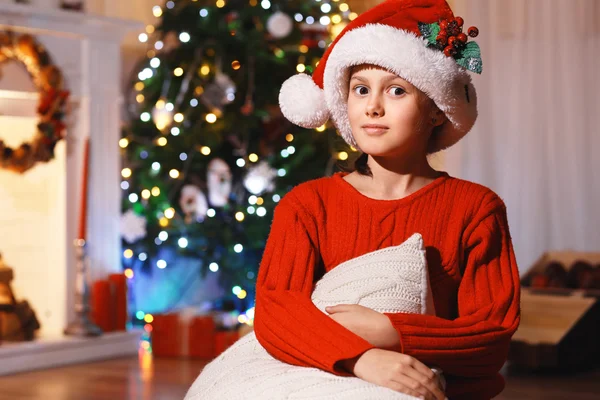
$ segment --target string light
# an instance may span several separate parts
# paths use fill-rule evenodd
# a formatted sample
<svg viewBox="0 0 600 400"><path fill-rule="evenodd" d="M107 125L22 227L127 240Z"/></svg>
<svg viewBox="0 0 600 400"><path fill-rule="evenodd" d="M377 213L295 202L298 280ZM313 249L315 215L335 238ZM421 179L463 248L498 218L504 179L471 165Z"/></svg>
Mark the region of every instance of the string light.
<svg viewBox="0 0 600 400"><path fill-rule="evenodd" d="M147 260L147 254L142 252L138 255L138 259L141 261L143 261Z"/></svg>
<svg viewBox="0 0 600 400"><path fill-rule="evenodd" d="M293 134L290 133L286 135L286 141L291 142L295 139L294 138Z"/></svg>
<svg viewBox="0 0 600 400"><path fill-rule="evenodd" d="M287 149L288 153L290 154L294 154L295 152L295 147L293 146L289 146Z"/></svg>
<svg viewBox="0 0 600 400"><path fill-rule="evenodd" d="M258 160L258 155L254 153L253 153L248 156L249 161L253 162L257 162Z"/></svg>
<svg viewBox="0 0 600 400"><path fill-rule="evenodd" d="M183 114L181 113L176 113L173 118L175 121L175 122L179 123L183 122L184 118Z"/></svg>
<svg viewBox="0 0 600 400"><path fill-rule="evenodd" d="M169 220L167 218L163 217L159 219L159 225L162 227L167 227L169 223Z"/></svg>
<svg viewBox="0 0 600 400"><path fill-rule="evenodd" d="M241 290L238 294L237 296L239 299L243 299L247 296L247 292L245 290Z"/></svg>
<svg viewBox="0 0 600 400"><path fill-rule="evenodd" d="M179 247L184 248L186 248L188 245L188 240L185 238L183 237L179 239L178 242Z"/></svg>
<svg viewBox="0 0 600 400"><path fill-rule="evenodd" d="M237 286L234 286L232 289L232 293L237 296L242 290L241 287Z"/></svg>
<svg viewBox="0 0 600 400"><path fill-rule="evenodd" d="M133 251L130 249L126 249L123 254L125 258L129 259L133 257Z"/></svg>
<svg viewBox="0 0 600 400"><path fill-rule="evenodd" d="M289 151L288 153L287 149L285 149L280 152L282 153L280 153L283 158L287 158L289 155Z"/></svg>
<svg viewBox="0 0 600 400"><path fill-rule="evenodd" d="M336 14L337 15L335 15L331 17L331 21L335 24L339 24L342 20L342 18L341 16Z"/></svg>
<svg viewBox="0 0 600 400"><path fill-rule="evenodd" d="M156 197L160 195L160 189L157 187L153 187L151 191L152 195Z"/></svg>
<svg viewBox="0 0 600 400"><path fill-rule="evenodd" d="M321 126L315 129L319 132L324 132L326 130L326 126L325 124Z"/></svg>
<svg viewBox="0 0 600 400"><path fill-rule="evenodd" d="M208 11L205 9L201 9L199 13L199 14L201 17L205 17L208 16Z"/></svg>
<svg viewBox="0 0 600 400"><path fill-rule="evenodd" d="M166 146L168 142L166 138L165 137L161 137L157 139L157 145L162 147Z"/></svg>
<svg viewBox="0 0 600 400"><path fill-rule="evenodd" d="M234 247L234 251L237 253L241 253L243 250L243 245L239 244L236 244Z"/></svg>
<svg viewBox="0 0 600 400"><path fill-rule="evenodd" d="M146 314L142 311L137 311L136 314L136 318L140 320L143 320L145 315Z"/></svg>
<svg viewBox="0 0 600 400"><path fill-rule="evenodd" d="M140 115L140 119L144 122L146 122L150 121L151 117L149 113L147 112L145 112Z"/></svg>
<svg viewBox="0 0 600 400"><path fill-rule="evenodd" d="M349 8L348 4L344 3L340 4L339 7L340 11L345 12L349 10Z"/></svg>
<svg viewBox="0 0 600 400"><path fill-rule="evenodd" d="M217 0L216 5L219 8L223 8L225 5L225 1L223 0Z"/></svg>
<svg viewBox="0 0 600 400"><path fill-rule="evenodd" d="M122 181L120 187L124 190L130 189L129 188L129 183L126 181Z"/></svg>
<svg viewBox="0 0 600 400"><path fill-rule="evenodd" d="M253 205L256 204L257 200L257 196L253 195L251 195L248 200L249 204Z"/></svg>
<svg viewBox="0 0 600 400"><path fill-rule="evenodd" d="M275 194L272 198L275 203L276 201L276 203L280 201L281 197L279 196L281 195Z"/></svg>
<svg viewBox="0 0 600 400"><path fill-rule="evenodd" d="M171 169L169 173L170 177L174 179L177 179L180 175L179 171L176 169Z"/></svg>
<svg viewBox="0 0 600 400"><path fill-rule="evenodd" d="M208 209L207 212L207 216L210 218L214 217L216 215L216 211L213 209Z"/></svg>
<svg viewBox="0 0 600 400"><path fill-rule="evenodd" d="M124 179L125 178L129 178L132 174L132 172L130 168L125 168L123 169L122 169L121 173Z"/></svg>
<svg viewBox="0 0 600 400"><path fill-rule="evenodd" d="M158 17L162 16L162 10L160 6L154 6L152 10L153 11L153 15L158 18Z"/></svg>
<svg viewBox="0 0 600 400"><path fill-rule="evenodd" d="M310 25L314 23L315 20L314 19L312 16L308 16L305 21L306 21L306 23Z"/></svg>
<svg viewBox="0 0 600 400"><path fill-rule="evenodd" d="M141 193L142 198L147 200L148 199L150 198L151 194L150 190L146 189L144 189Z"/></svg>
<svg viewBox="0 0 600 400"><path fill-rule="evenodd" d="M266 0L263 0L261 3L261 5L265 10L270 8L271 6L271 5L270 1Z"/></svg>
<svg viewBox="0 0 600 400"><path fill-rule="evenodd" d="M298 22L302 22L303 18L302 14L298 13L297 12L294 16L294 19Z"/></svg>
<svg viewBox="0 0 600 400"><path fill-rule="evenodd" d="M153 321L153 316L150 314L145 314L144 319L145 322L148 323L152 323Z"/></svg>
<svg viewBox="0 0 600 400"><path fill-rule="evenodd" d="M302 53L307 53L309 50L308 46L304 45L300 45L299 47L299 51Z"/></svg>
<svg viewBox="0 0 600 400"><path fill-rule="evenodd" d="M163 242L167 240L169 235L168 234L166 231L160 231L158 237Z"/></svg>
<svg viewBox="0 0 600 400"><path fill-rule="evenodd" d="M147 33L150 34L154 33L155 29L156 28L152 25L147 25L145 30L146 30Z"/></svg>
<svg viewBox="0 0 600 400"><path fill-rule="evenodd" d="M349 20L351 21L357 18L358 16L358 14L354 12L353 12L349 14Z"/></svg>
<svg viewBox="0 0 600 400"><path fill-rule="evenodd" d="M216 122L217 118L217 117L214 113L210 113L206 115L206 120L207 122L212 124L212 123Z"/></svg>
<svg viewBox="0 0 600 400"><path fill-rule="evenodd" d="M124 271L124 275L129 279L132 279L134 277L134 273L133 270L128 268Z"/></svg>
<svg viewBox="0 0 600 400"><path fill-rule="evenodd" d="M179 36L179 40L184 43L186 43L190 41L191 37L189 33L185 32L181 32Z"/></svg>
<svg viewBox="0 0 600 400"><path fill-rule="evenodd" d="M135 85L135 89L138 91L140 91L144 89L145 87L144 83L142 82L137 82Z"/></svg>
<svg viewBox="0 0 600 400"><path fill-rule="evenodd" d="M262 205L264 203L264 199L262 197L258 197L256 200L256 204L258 205Z"/></svg>
<svg viewBox="0 0 600 400"><path fill-rule="evenodd" d="M250 214L254 214L255 212L255 208L253 206L249 206L247 209L247 213Z"/></svg>
<svg viewBox="0 0 600 400"><path fill-rule="evenodd" d="M286 174L286 170L283 168L282 168L278 170L278 176L281 177L285 176Z"/></svg>
<svg viewBox="0 0 600 400"><path fill-rule="evenodd" d="M156 264L159 269L165 269L167 266L167 264L165 260L160 259L160 260L157 261L157 264Z"/></svg>
<svg viewBox="0 0 600 400"><path fill-rule="evenodd" d="M200 71L201 75L205 75L205 76L209 74L210 72L210 67L207 65L203 65L200 69Z"/></svg>
<svg viewBox="0 0 600 400"><path fill-rule="evenodd" d="M348 158L348 153L344 151L338 153L338 159L343 160L347 160Z"/></svg>
<svg viewBox="0 0 600 400"><path fill-rule="evenodd" d="M160 50L164 47L164 43L162 41L159 41L155 42L154 46L156 50Z"/></svg>
<svg viewBox="0 0 600 400"><path fill-rule="evenodd" d="M190 106L193 107L197 107L199 103L197 99L194 98L190 100Z"/></svg>
<svg viewBox="0 0 600 400"><path fill-rule="evenodd" d="M141 33L140 35L139 33L138 40L142 43L143 43L147 42L148 38L148 35L145 33Z"/></svg>
<svg viewBox="0 0 600 400"><path fill-rule="evenodd" d="M331 5L327 3L325 3L321 5L321 11L324 13L329 13L331 10Z"/></svg>
<svg viewBox="0 0 600 400"><path fill-rule="evenodd" d="M181 67L177 67L174 71L174 75L178 77L182 76L184 71L183 70Z"/></svg>
<svg viewBox="0 0 600 400"><path fill-rule="evenodd" d="M119 142L119 146L122 148L126 148L129 144L129 140L125 138L121 138Z"/></svg>
<svg viewBox="0 0 600 400"><path fill-rule="evenodd" d="M180 153L179 157L181 161L186 161L188 157L186 153L182 152L183 153Z"/></svg>
<svg viewBox="0 0 600 400"><path fill-rule="evenodd" d="M169 208L165 210L164 214L167 219L172 219L174 217L175 213L175 212L174 208Z"/></svg>
<svg viewBox="0 0 600 400"><path fill-rule="evenodd" d="M128 198L131 203L134 203L138 201L138 197L137 194L133 193L131 193Z"/></svg>
<svg viewBox="0 0 600 400"><path fill-rule="evenodd" d="M219 268L218 264L214 262L213 262L209 265L209 269L213 272L217 272Z"/></svg>
<svg viewBox="0 0 600 400"><path fill-rule="evenodd" d="M236 165L239 167L244 167L246 162L245 161L243 158L240 158L236 160Z"/></svg>
<svg viewBox="0 0 600 400"><path fill-rule="evenodd" d="M211 149L210 148L206 146L202 146L201 149L201 153L206 156L207 156L211 153Z"/></svg>
<svg viewBox="0 0 600 400"><path fill-rule="evenodd" d="M150 66L153 68L157 68L159 67L161 63L159 58L158 58L155 57L150 60Z"/></svg>
<svg viewBox="0 0 600 400"><path fill-rule="evenodd" d="M237 212L235 215L236 220L240 222L242 222L243 221L245 217L243 212Z"/></svg>
<svg viewBox="0 0 600 400"><path fill-rule="evenodd" d="M256 212L259 217L264 217L266 214L266 208L262 207L259 207Z"/></svg>
<svg viewBox="0 0 600 400"><path fill-rule="evenodd" d="M231 65L232 65L232 69L235 70L239 70L241 67L241 65L239 61L235 60L236 61L233 61Z"/></svg>
<svg viewBox="0 0 600 400"><path fill-rule="evenodd" d="M306 66L303 64L298 64L296 68L297 72L301 73L305 71L306 70Z"/></svg>
<svg viewBox="0 0 600 400"><path fill-rule="evenodd" d="M172 9L174 8L175 4L172 0L168 0L170 1L167 1L166 6L167 8Z"/></svg>

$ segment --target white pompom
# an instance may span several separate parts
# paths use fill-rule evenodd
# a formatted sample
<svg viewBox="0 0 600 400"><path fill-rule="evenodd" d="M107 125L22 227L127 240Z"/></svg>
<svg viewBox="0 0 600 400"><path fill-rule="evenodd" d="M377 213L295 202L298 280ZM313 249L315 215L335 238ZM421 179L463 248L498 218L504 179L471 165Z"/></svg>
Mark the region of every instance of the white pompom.
<svg viewBox="0 0 600 400"><path fill-rule="evenodd" d="M327 107L323 90L315 84L312 78L304 73L292 76L284 82L281 88L279 96L279 102L281 110L284 116L291 122L302 127L311 129L319 127L326 123L329 118L330 113Z"/></svg>
<svg viewBox="0 0 600 400"><path fill-rule="evenodd" d="M270 34L276 39L280 39L288 36L292 32L293 26L293 22L289 15L280 11L277 11L267 19L267 29Z"/></svg>

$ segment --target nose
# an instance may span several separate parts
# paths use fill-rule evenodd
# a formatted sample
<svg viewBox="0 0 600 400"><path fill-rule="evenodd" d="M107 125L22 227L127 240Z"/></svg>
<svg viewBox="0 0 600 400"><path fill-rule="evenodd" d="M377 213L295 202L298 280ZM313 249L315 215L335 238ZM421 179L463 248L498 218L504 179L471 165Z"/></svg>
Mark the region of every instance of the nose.
<svg viewBox="0 0 600 400"><path fill-rule="evenodd" d="M366 115L370 117L382 117L385 113L383 103L381 98L379 94L373 93L369 98L367 103L366 110Z"/></svg>

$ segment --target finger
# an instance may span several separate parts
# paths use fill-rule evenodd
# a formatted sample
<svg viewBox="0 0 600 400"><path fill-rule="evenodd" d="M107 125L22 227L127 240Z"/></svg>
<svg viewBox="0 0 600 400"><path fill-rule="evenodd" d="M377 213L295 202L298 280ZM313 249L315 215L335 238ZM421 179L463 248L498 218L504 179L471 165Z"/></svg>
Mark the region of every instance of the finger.
<svg viewBox="0 0 600 400"><path fill-rule="evenodd" d="M408 386L415 390L416 390L423 394L435 399L444 400L445 396L439 387L437 383L437 379L433 378L429 378L429 375L424 374L420 371L412 367L406 367L401 372L407 377L411 380Z"/></svg>
<svg viewBox="0 0 600 400"><path fill-rule="evenodd" d="M422 375L423 380L418 380L425 384L435 395L437 399L443 400L447 397L445 395L439 386L438 378L434 371L418 360L413 357L409 364L413 367L413 369Z"/></svg>
<svg viewBox="0 0 600 400"><path fill-rule="evenodd" d="M338 304L340 305L330 306L326 307L325 310L329 313L343 312L347 312L352 310L352 305L344 304Z"/></svg>
<svg viewBox="0 0 600 400"><path fill-rule="evenodd" d="M389 384L389 388L398 392L406 394L415 397L420 398L424 398L423 394L419 393L419 392L412 389L406 385L398 382L396 381L391 381Z"/></svg>

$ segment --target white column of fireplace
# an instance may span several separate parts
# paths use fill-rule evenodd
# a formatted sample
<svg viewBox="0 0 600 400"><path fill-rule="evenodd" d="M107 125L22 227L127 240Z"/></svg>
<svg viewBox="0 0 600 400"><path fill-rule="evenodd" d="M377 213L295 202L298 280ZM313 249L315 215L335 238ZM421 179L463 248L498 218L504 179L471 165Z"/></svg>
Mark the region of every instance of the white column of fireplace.
<svg viewBox="0 0 600 400"><path fill-rule="evenodd" d="M121 95L121 43L126 33L144 28L141 23L67 11L37 8L25 5L0 3L0 29L32 34L46 47L54 62L62 71L71 94L68 139L60 142L56 149L56 159L47 164L40 164L21 176L0 169L0 251L4 254L5 262L13 267L15 275L14 287L18 298L28 298L42 325L41 339L31 343L0 345L0 374L104 357L111 354L136 353L136 335L114 334L87 341L62 336L63 330L74 316L74 292L75 262L72 243L78 233L84 139L90 137L89 193L87 234L91 264L90 279L96 279L120 270L120 164L119 151ZM15 65L3 65L0 86L0 136L8 145L15 146L34 133L37 96L32 84L24 91L22 83L29 78L21 72L21 83ZM36 351L44 351L46 361L35 356ZM81 349L89 342L94 349L87 351ZM80 351L69 350L70 342Z"/></svg>

